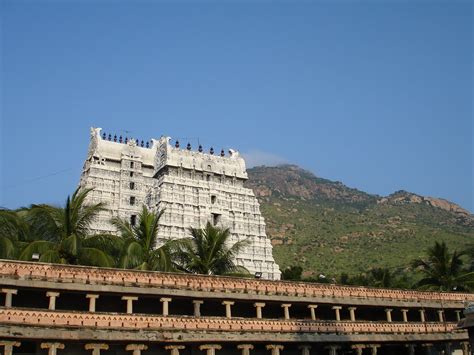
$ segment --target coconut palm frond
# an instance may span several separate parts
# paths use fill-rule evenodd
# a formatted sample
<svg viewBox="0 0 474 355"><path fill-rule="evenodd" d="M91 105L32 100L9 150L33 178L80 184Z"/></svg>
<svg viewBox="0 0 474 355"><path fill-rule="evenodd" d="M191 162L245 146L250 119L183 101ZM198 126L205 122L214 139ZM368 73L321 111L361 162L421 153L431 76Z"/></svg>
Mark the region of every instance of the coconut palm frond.
<svg viewBox="0 0 474 355"><path fill-rule="evenodd" d="M165 211L163 210L157 213L150 211L144 206L138 217L136 226L131 226L129 222L123 219L117 218L112 218L112 223L117 229L123 242L120 257L119 265L124 268L137 268L141 270L151 270L170 271L174 269L174 264L171 255L171 249L168 245L157 248L158 242L158 232L159 220Z"/></svg>
<svg viewBox="0 0 474 355"><path fill-rule="evenodd" d="M22 215L16 211L5 209L0 209L0 235L8 238L13 241L23 241L28 240L30 232L29 227Z"/></svg>
<svg viewBox="0 0 474 355"><path fill-rule="evenodd" d="M132 238L134 238L134 231L132 227L129 222L125 220L118 217L115 217L111 219L111 224L117 229L119 236L125 239Z"/></svg>
<svg viewBox="0 0 474 355"><path fill-rule="evenodd" d="M6 237L0 236L0 258L3 259L14 259L17 253L17 248L15 247L15 243L11 239Z"/></svg>
<svg viewBox="0 0 474 355"><path fill-rule="evenodd" d="M31 227L32 233L39 239L59 242L62 238L64 234L61 232L62 220L60 209L52 206L44 205L32 205L26 214L25 218L27 222Z"/></svg>
<svg viewBox="0 0 474 355"><path fill-rule="evenodd" d="M136 241L132 239L128 239L124 244L122 254L120 258L119 265L120 267L128 269L132 269L143 263L144 257L144 251L141 245Z"/></svg>
<svg viewBox="0 0 474 355"><path fill-rule="evenodd" d="M207 222L205 228L191 228L188 230L192 237L182 242L180 251L177 256L177 263L181 269L187 270L188 272L219 275L236 272L240 268L234 264L235 257L240 250L248 245L248 241L240 241L228 247L230 236L230 230L217 227Z"/></svg>
<svg viewBox="0 0 474 355"><path fill-rule="evenodd" d="M57 251L58 250L49 250L42 254L41 255L39 261L41 262L50 263L54 263L67 264L67 261L61 257Z"/></svg>
<svg viewBox="0 0 474 355"><path fill-rule="evenodd" d="M464 268L462 257L463 253L459 253L455 251L451 254L445 242L435 242L435 244L427 250L426 258L416 259L412 262L412 266L425 276L418 282L416 286L423 289L447 291L458 290L466 290L473 286L473 277L469 271Z"/></svg>
<svg viewBox="0 0 474 355"><path fill-rule="evenodd" d="M118 260L125 241L124 239L114 235L108 234L95 234L87 237L82 240L82 246L88 248L95 248L101 250L109 255L115 259Z"/></svg>
<svg viewBox="0 0 474 355"><path fill-rule="evenodd" d="M109 255L101 250L96 248L82 247L80 250L80 252L78 260L81 265L87 265L101 267L111 267L115 266L114 258Z"/></svg>
<svg viewBox="0 0 474 355"><path fill-rule="evenodd" d="M23 249L18 258L19 260L30 261L32 260L32 256L37 253L41 257L48 252L55 250L57 245L56 243L44 240L40 240L38 241L34 241L30 243Z"/></svg>

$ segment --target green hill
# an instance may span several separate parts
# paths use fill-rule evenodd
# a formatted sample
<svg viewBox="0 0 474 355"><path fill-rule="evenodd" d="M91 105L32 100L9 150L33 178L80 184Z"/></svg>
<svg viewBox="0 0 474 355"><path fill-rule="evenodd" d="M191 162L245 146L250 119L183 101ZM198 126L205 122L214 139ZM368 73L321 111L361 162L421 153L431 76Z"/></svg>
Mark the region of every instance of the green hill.
<svg viewBox="0 0 474 355"><path fill-rule="evenodd" d="M436 241L445 241L451 249L461 250L474 241L474 217L469 212L446 200L420 196L406 191L399 191L387 197L373 195L348 187L341 183L320 178L307 171L292 165L286 165L275 167L257 167L248 170L249 176L247 186L253 189L261 204L261 209L267 224L267 233L274 247L274 257L282 269L292 265L302 265L306 277L316 276L322 273L333 276L343 273L358 274L374 267L387 267L394 268L407 266L412 259L423 256L425 249Z"/></svg>

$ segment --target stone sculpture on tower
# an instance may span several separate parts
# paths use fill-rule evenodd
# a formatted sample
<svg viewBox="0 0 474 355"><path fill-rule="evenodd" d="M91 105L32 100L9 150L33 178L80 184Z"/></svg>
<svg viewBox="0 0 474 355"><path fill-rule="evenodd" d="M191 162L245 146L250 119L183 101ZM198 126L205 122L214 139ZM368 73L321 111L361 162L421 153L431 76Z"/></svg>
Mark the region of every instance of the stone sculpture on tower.
<svg viewBox="0 0 474 355"><path fill-rule="evenodd" d="M87 198L90 203L105 202L108 208L98 216L92 227L93 231L99 233L105 232L112 233L116 232L109 220L115 216L128 219L132 225L136 222L143 204L156 211L166 209L159 223L158 236L161 241L172 239L189 237L188 227L203 227L208 222L218 226L231 229L231 243L248 238L250 244L236 256L236 264L246 267L251 273L261 273L264 279L280 279L280 269L273 259L271 242L266 235L264 219L261 214L259 204L252 190L244 187L244 181L248 179L244 160L236 150L229 150L228 154L222 151L216 156L212 148L209 153L204 153L201 145L197 151L192 150L189 143L185 149L180 148L178 141L172 146L169 136L147 142L103 134L100 128L92 128L88 154L81 177L80 186L94 188Z"/></svg>

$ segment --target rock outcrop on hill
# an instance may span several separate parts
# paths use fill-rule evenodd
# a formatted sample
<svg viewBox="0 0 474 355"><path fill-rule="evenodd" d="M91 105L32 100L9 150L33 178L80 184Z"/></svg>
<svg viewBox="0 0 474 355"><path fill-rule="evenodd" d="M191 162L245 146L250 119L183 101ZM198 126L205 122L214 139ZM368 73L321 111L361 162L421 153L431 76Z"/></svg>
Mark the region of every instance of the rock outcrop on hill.
<svg viewBox="0 0 474 355"><path fill-rule="evenodd" d="M425 249L436 241L445 240L451 248L461 250L474 241L474 216L456 204L440 198L426 197L404 191L398 191L386 197L370 194L347 186L342 183L321 178L308 171L293 165L283 165L275 167L256 167L248 170L249 178L247 185L253 189L261 204L263 214L266 219L268 234L272 240L276 260L283 267L296 264L303 266L306 275L314 275L320 273L338 274L342 272L355 273L363 272L372 267L406 267L413 258L423 255Z"/></svg>
<svg viewBox="0 0 474 355"><path fill-rule="evenodd" d="M440 198L426 197L422 196L402 190L400 190L386 197L382 198L377 202L381 203L400 204L404 204L417 203L424 204L447 211L466 216L472 215L469 212L458 205L447 200Z"/></svg>

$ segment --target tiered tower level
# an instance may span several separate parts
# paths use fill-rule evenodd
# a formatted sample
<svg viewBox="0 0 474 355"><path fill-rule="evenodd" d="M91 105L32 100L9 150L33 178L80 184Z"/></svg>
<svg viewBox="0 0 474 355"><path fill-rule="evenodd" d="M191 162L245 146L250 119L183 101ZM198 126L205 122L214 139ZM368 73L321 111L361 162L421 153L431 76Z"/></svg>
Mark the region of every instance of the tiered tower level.
<svg viewBox="0 0 474 355"><path fill-rule="evenodd" d="M272 245L266 235L264 219L260 212L259 204L252 190L244 187L244 181L248 178L244 160L237 151L230 149L227 156L223 150L216 156L211 148L210 154L204 153L201 146L194 152L189 144L183 150L178 143L171 145L169 136L146 142L101 133L101 128L92 128L88 154L82 173L80 186L95 189L89 194L88 202L92 203L105 202L108 210L101 213L92 226L93 232L116 232L109 220L115 216L127 219L133 225L137 220L143 204L154 210L165 210L159 224L158 236L161 242L169 239L189 237L188 227L202 227L208 222L221 227L229 228L231 232L231 243L247 239L251 243L237 255L236 263L247 268L252 273L261 272L264 279L280 279L280 271L272 256Z"/></svg>

